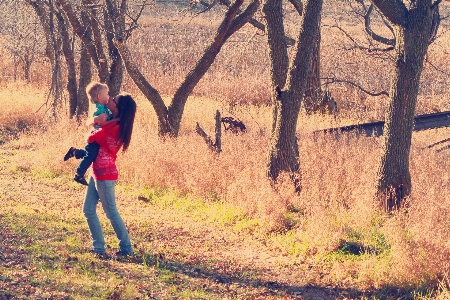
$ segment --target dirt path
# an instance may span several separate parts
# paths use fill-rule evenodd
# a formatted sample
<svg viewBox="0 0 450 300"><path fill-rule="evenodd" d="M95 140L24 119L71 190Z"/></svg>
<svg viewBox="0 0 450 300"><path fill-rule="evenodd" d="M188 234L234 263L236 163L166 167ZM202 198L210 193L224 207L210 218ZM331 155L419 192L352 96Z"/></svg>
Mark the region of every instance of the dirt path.
<svg viewBox="0 0 450 300"><path fill-rule="evenodd" d="M179 289L206 289L210 295L225 299L339 299L361 297L361 292L328 285L326 276L311 263L302 262L269 249L264 243L251 235L233 231L232 227L226 228L209 223L203 223L198 218L185 213L179 213L171 206L162 207L138 200L118 188L119 210L127 223L137 256L136 260L131 262L135 267L116 261L110 261L104 265L106 270L140 284L139 295L146 295L147 299L165 299L165 289L173 286L173 282L179 281ZM88 250L89 241L81 211L81 203L85 189L75 184L64 184L67 178L41 179L12 158L17 154L0 148L0 201L4 207L0 214L0 299L73 299L72 292L55 293L51 283L39 284L42 276L33 265L47 259L27 246L40 243L43 236L50 242L67 239L71 235L78 238L80 246L60 246L63 258L53 258L66 264L83 259L83 252ZM157 288L151 284L149 278L158 276L160 269L171 273L172 283L166 287L162 285ZM81 229L73 233L71 228L60 228L54 225L46 225L51 218L61 219L60 223L77 224ZM20 218L28 218L23 227L23 234L11 229L12 218L18 218L18 223L25 222ZM105 233L113 244L114 236L109 228ZM17 280L11 280L11 272L15 272ZM40 222L43 217L47 223ZM147 269L143 265L150 265Z"/></svg>

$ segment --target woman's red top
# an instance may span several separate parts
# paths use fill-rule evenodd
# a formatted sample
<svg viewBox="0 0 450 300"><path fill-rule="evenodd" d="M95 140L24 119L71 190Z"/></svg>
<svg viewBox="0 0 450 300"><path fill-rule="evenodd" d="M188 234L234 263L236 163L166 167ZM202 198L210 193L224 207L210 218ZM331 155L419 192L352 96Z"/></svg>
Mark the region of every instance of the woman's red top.
<svg viewBox="0 0 450 300"><path fill-rule="evenodd" d="M94 179L99 180L118 180L118 171L115 163L118 151L119 151L123 143L119 139L119 122L113 121L104 125L99 129L92 132L88 138L88 143L96 142L100 145L98 154L92 165Z"/></svg>

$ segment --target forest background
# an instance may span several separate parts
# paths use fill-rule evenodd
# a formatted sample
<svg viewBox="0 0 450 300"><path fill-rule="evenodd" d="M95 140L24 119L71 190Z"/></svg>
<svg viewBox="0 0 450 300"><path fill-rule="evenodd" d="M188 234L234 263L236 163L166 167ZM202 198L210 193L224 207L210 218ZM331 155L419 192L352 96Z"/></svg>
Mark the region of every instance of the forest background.
<svg viewBox="0 0 450 300"><path fill-rule="evenodd" d="M350 1L325 1L322 13L320 59L321 77L349 82L322 83L322 89L331 93L339 108L331 113L300 114L297 128L302 176L302 191L298 195L287 178L274 190L265 174L272 118L270 73L266 35L248 23L229 39L187 101L178 137L163 140L158 136L157 121L153 108L126 73L121 89L134 95L138 103L138 113L131 148L117 159L120 170L120 195L124 202L124 214L139 250L135 264L168 273L154 275L162 287L140 286L141 271L132 269L104 283L104 292L97 291L85 281L77 289L55 279L75 261L90 264L90 259L73 253L87 245L79 208L82 197L82 188L69 181L77 162L62 163L62 154L72 145L84 146L86 130L75 118L69 118L67 94L55 103L51 66L46 56L40 24L32 9L26 5L19 9L3 1L5 12L0 18L2 38L0 72L2 108L0 114L2 164L1 171L5 209L0 215L3 241L13 240L16 246L27 253L19 263L25 265L38 261L41 265L28 276L32 290L14 290L16 273L6 263L1 266L1 292L8 297L47 294L54 298L112 297L133 298L201 298L206 299L274 297L300 298L308 286L318 287L314 292L324 297L325 291L335 298L387 297L424 298L447 297L450 248L448 150L426 147L448 137L448 129L444 128L414 132L410 160L413 189L401 209L387 214L374 198L373 188L382 141L380 137L313 134L319 129L383 120L386 108L386 95L370 96L348 81L374 92L389 91L392 56L389 51L367 51L370 39L365 32L359 3ZM168 102L188 72L192 69L220 23L225 9L218 5L201 14L185 2L169 3L156 2L146 7L127 44L144 75ZM181 265L188 264L203 270L205 262L194 261L187 248L183 254L174 244L165 244L156 237L148 239L149 232L157 235L148 215L127 210L133 205L142 209L170 210L187 228L198 222L226 236L236 234L242 238L230 247L256 243L274 256L278 278L261 284L265 276L223 267L221 274L229 274L228 280L217 280L220 276L204 276L223 288L212 288L204 283L192 286L190 272L168 267L169 258ZM449 39L447 17L448 3L441 2L442 19L436 39L429 47L422 75L416 114L449 111L448 90L450 68L448 62ZM222 153L212 153L195 129L197 121L211 137L215 130L214 117L216 110L243 122L247 130L239 135L224 130L222 137ZM53 192L65 194L73 205L55 207L54 200L38 194L41 204L34 197L14 197L18 191L7 182L11 179L24 190L39 188L25 182L40 182L49 195ZM299 24L298 12L288 3L284 4L287 34L294 36ZM86 244L56 236L61 225ZM379 32L387 34L382 17L372 19L372 25ZM94 275L94 271L70 266L71 273ZM43 225L55 215L64 215L63 207L68 216L53 224ZM44 236L39 233L44 226L52 237L46 249ZM293 274L301 270L303 275L286 279L283 267ZM107 265L101 272L111 279L111 268L121 268ZM237 278L253 278L240 281L241 287L233 286ZM174 273L186 276L179 284ZM2 262L9 259L4 249ZM245 285L254 286L255 292L250 291ZM51 249L62 248L56 255Z"/></svg>

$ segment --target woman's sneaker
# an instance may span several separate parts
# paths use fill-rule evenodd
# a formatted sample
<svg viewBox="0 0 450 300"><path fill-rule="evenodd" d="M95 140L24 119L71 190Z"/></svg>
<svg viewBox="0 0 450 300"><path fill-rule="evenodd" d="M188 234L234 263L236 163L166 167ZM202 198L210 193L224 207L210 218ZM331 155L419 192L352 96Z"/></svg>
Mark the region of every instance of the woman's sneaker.
<svg viewBox="0 0 450 300"><path fill-rule="evenodd" d="M107 260L109 260L111 258L106 252L104 253L100 253L96 252L93 250L89 250L89 253L100 259Z"/></svg>
<svg viewBox="0 0 450 300"><path fill-rule="evenodd" d="M134 254L131 252L132 253L128 252L117 251L116 254L117 257L126 257L131 256Z"/></svg>

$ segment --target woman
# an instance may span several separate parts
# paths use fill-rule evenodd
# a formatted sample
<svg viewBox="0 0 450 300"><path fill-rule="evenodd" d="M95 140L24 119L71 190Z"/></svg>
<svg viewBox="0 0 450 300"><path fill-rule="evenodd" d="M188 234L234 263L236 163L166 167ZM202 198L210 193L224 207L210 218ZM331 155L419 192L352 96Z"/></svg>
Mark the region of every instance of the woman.
<svg viewBox="0 0 450 300"><path fill-rule="evenodd" d="M113 228L119 241L120 250L115 254L118 256L127 256L133 254L133 251L127 229L116 207L115 186L118 176L118 171L115 163L118 152L122 146L124 151L128 148L131 138L136 109L136 103L130 95L124 94L120 94L109 101L107 105L115 119L107 123L100 129L92 133L88 138L88 143L97 142L100 146L98 155L92 165L92 172L86 192L83 210L85 216L91 233L93 244L93 249L91 252L102 257L106 256L105 242L102 230L96 210L97 205L100 200L103 209Z"/></svg>

